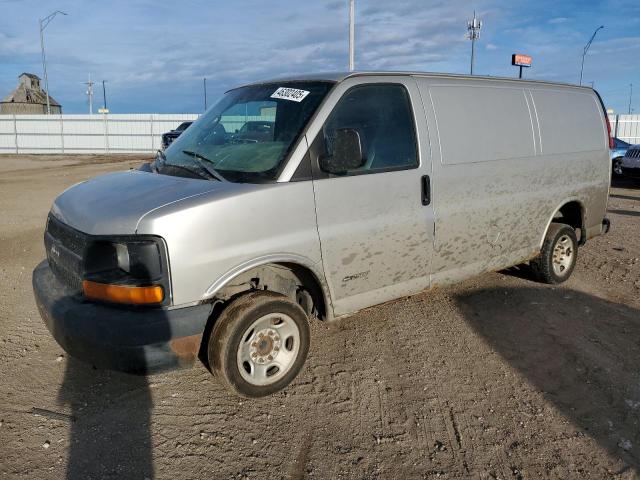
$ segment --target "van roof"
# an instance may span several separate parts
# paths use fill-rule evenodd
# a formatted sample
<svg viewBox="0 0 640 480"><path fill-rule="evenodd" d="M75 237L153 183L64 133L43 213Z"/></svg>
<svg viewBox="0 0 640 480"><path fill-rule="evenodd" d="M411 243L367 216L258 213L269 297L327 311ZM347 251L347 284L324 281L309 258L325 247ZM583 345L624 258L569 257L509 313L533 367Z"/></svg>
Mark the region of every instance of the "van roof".
<svg viewBox="0 0 640 480"><path fill-rule="evenodd" d="M581 86L569 83L555 82L540 80L521 79L510 77L505 77L472 75L444 73L420 72L402 71L356 71L352 72L325 72L284 76L261 81L252 82L245 85L255 85L288 81L321 81L340 82L348 78L354 77L377 76L393 75L396 76L413 76L437 78L469 79L478 80L496 80L522 83L522 82L545 85L569 87L582 88L592 90L587 86Z"/></svg>

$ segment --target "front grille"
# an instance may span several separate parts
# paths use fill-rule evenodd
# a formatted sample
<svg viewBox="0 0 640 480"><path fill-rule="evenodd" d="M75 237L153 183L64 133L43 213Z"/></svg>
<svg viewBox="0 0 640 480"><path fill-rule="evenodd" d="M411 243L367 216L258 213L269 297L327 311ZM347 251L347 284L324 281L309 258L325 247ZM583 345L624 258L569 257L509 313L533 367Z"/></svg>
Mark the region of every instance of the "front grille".
<svg viewBox="0 0 640 480"><path fill-rule="evenodd" d="M47 224L47 231L53 238L62 243L64 247L70 250L77 255L82 255L86 242L86 235L73 229L50 215Z"/></svg>
<svg viewBox="0 0 640 480"><path fill-rule="evenodd" d="M53 272L59 280L73 290L78 291L82 290L83 264L84 253L87 243L87 235L77 231L65 224L61 222L51 215L49 216L45 233L45 248L49 264Z"/></svg>
<svg viewBox="0 0 640 480"><path fill-rule="evenodd" d="M626 156L629 158L639 158L640 156L640 149L630 149L629 151L628 149Z"/></svg>

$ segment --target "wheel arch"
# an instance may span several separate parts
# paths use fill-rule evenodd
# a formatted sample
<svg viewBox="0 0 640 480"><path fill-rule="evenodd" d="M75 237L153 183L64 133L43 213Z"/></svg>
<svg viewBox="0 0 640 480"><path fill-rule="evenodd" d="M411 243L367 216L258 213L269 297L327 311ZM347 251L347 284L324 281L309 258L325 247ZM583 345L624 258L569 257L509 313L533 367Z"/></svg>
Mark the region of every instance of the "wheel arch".
<svg viewBox="0 0 640 480"><path fill-rule="evenodd" d="M324 277L324 273L318 265L305 257L293 254L274 254L253 259L231 269L215 281L206 291L203 297L203 301L210 301L216 299L224 300L247 291L258 289L264 289L291 296L291 284L301 287L310 294L318 317L324 320L333 318L333 310L329 290Z"/></svg>
<svg viewBox="0 0 640 480"><path fill-rule="evenodd" d="M318 318L330 321L333 317L333 309L328 287L325 280L323 272L317 265L305 257L291 254L274 254L253 259L237 266L227 272L210 285L201 301L214 303L213 310L205 327L199 349L198 357L207 368L211 370L207 354L207 347L211 333L216 322L222 312L230 302L239 296L258 289L265 284L261 277L264 273L275 269L277 273L275 287L267 285L267 290L287 295L291 298L291 286L301 285L311 296ZM296 288L294 301L300 302ZM259 279L256 286L254 281L255 277ZM272 274L268 282L274 279Z"/></svg>
<svg viewBox="0 0 640 480"><path fill-rule="evenodd" d="M552 223L565 223L571 226L577 231L579 230L580 235L578 239L578 244L583 245L586 241L585 222L586 212L586 208L583 202L576 197L571 197L560 202L548 219L543 234L538 243L540 249L547 235L549 228Z"/></svg>

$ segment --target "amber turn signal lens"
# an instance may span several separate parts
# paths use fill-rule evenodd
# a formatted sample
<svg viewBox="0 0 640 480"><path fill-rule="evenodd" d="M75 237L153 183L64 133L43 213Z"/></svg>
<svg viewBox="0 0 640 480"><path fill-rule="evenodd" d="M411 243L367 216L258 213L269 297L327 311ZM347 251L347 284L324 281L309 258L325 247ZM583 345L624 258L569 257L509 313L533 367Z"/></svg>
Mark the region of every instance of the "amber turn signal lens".
<svg viewBox="0 0 640 480"><path fill-rule="evenodd" d="M105 284L84 280L83 283L83 288L85 296L91 299L119 303L138 305L159 304L164 300L164 294L163 287L158 285L142 287L137 287L109 284Z"/></svg>

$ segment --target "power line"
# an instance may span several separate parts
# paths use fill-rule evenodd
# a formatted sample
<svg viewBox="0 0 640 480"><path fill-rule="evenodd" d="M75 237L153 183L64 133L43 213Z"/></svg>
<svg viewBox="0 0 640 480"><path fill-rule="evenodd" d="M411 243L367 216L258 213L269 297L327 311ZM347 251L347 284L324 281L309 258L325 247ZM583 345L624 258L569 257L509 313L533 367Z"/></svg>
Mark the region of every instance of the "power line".
<svg viewBox="0 0 640 480"><path fill-rule="evenodd" d="M91 75L89 72L88 81L83 83L87 85L87 91L84 93L88 96L89 112L90 116L93 112L93 99L94 95L93 88L94 83L91 79Z"/></svg>

